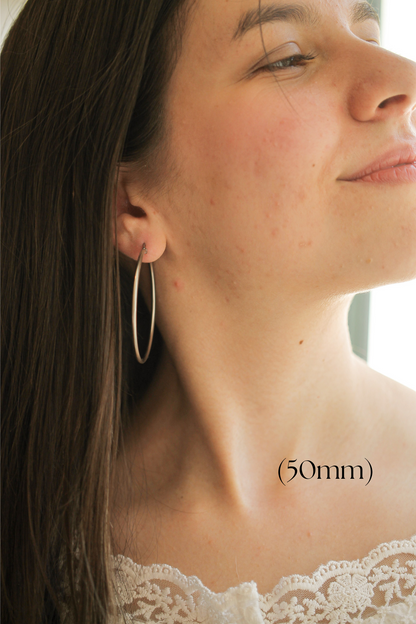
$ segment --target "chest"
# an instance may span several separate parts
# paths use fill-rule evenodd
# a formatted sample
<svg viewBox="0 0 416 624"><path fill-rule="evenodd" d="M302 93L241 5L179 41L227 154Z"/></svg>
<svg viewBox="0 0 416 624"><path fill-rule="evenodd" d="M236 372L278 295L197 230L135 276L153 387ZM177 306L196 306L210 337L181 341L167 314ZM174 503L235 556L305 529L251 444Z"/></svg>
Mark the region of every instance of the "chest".
<svg viewBox="0 0 416 624"><path fill-rule="evenodd" d="M139 507L120 510L112 519L116 548L115 553L122 553L141 565L167 564L178 569L186 576L196 575L206 587L217 593L246 581L256 580L259 593L269 593L282 578L293 574L310 575L321 565L333 561L361 559L380 543L409 538L416 533L416 507L412 499L398 497L395 503L383 497L377 489L360 492L351 485L342 489L339 484L332 484L323 494L317 487L266 503L259 509L233 511L213 506L195 508L178 499L177 505L166 507L153 501ZM399 509L407 505L406 513L398 513Z"/></svg>

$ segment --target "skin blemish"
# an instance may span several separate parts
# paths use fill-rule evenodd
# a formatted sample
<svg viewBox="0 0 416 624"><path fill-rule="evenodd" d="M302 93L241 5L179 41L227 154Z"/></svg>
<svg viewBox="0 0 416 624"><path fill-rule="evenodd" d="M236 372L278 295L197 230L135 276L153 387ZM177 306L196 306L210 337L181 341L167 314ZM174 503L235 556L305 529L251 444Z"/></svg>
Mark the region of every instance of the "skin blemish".
<svg viewBox="0 0 416 624"><path fill-rule="evenodd" d="M182 291L184 287L184 283L181 279L177 278L179 279L174 280L173 285L174 283L174 287L179 291Z"/></svg>
<svg viewBox="0 0 416 624"><path fill-rule="evenodd" d="M299 345L302 345L304 341L305 340L301 340L299 343Z"/></svg>
<svg viewBox="0 0 416 624"><path fill-rule="evenodd" d="M210 204L213 205L215 205L215 203L214 199L211 198L210 200Z"/></svg>
<svg viewBox="0 0 416 624"><path fill-rule="evenodd" d="M371 264L373 261L373 259L372 258L368 258L366 261L367 264Z"/></svg>
<svg viewBox="0 0 416 624"><path fill-rule="evenodd" d="M310 247L312 246L312 240L308 240L310 241L301 241L299 244L299 248Z"/></svg>

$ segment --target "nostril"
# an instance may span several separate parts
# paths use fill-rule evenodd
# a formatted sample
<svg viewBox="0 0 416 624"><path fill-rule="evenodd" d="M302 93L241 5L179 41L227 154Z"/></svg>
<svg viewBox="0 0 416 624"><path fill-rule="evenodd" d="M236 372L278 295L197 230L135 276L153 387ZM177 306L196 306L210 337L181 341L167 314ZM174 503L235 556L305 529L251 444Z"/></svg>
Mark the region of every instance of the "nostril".
<svg viewBox="0 0 416 624"><path fill-rule="evenodd" d="M400 103L401 102L405 99L406 99L406 95L404 94L400 94L402 95L399 95L388 98L379 104L378 108L385 108L387 104L387 103L392 102Z"/></svg>

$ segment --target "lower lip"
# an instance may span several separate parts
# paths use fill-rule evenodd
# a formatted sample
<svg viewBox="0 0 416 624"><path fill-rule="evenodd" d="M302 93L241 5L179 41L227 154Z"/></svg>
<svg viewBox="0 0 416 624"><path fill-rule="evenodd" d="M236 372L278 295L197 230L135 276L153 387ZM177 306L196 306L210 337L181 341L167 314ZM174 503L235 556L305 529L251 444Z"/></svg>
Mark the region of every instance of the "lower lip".
<svg viewBox="0 0 416 624"><path fill-rule="evenodd" d="M350 181L355 182L374 182L378 183L387 182L394 182L398 183L407 182L416 182L416 163L409 164L378 171L360 178Z"/></svg>

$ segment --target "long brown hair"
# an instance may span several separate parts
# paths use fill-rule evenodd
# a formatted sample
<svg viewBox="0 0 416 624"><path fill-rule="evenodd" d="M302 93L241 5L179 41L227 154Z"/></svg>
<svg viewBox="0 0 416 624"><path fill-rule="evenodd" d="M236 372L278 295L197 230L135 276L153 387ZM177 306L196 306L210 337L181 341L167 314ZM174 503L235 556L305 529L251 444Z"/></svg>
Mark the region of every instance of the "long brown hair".
<svg viewBox="0 0 416 624"><path fill-rule="evenodd" d="M166 131L163 116L166 88L180 51L180 44L191 5L190 0L28 0L7 36L2 49L2 405L2 622L24 623L59 622L62 576L59 564L63 553L74 622L107 622L113 598L109 557L111 541L108 518L109 488L123 428L132 403L142 396L157 366L163 342L158 330L147 365L138 365L132 347L130 311L133 279L120 261L112 242L113 203L118 163L146 165L161 178ZM141 314L147 329L149 313L142 299Z"/></svg>

